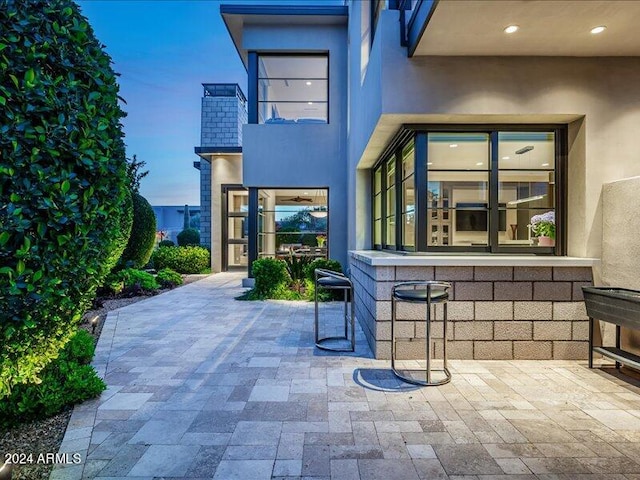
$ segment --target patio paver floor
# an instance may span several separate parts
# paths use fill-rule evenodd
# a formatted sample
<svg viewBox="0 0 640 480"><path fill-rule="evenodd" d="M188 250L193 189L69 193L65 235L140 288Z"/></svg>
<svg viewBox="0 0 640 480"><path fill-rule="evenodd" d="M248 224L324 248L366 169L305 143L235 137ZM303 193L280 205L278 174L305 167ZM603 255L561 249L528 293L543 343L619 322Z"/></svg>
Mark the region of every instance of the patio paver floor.
<svg viewBox="0 0 640 480"><path fill-rule="evenodd" d="M530 480L640 480L640 388L609 374L586 368L586 361L451 361L452 383L436 388L413 388L394 378L386 361L374 360L359 329L355 354L324 353L313 347L313 303L301 302L237 302L233 298L242 292L239 274L217 274L170 292L109 313L93 363L110 387L100 398L75 408L60 452L81 452L83 464L54 470L51 479L186 479L431 480Z"/></svg>

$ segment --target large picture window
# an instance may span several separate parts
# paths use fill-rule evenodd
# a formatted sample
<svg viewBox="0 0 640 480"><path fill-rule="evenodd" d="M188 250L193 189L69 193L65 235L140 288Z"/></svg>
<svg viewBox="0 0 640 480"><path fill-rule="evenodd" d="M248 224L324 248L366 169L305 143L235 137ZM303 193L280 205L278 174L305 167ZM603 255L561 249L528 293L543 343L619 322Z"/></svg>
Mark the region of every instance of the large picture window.
<svg viewBox="0 0 640 480"><path fill-rule="evenodd" d="M492 128L471 126L467 129L447 127L429 129L415 128L410 136L403 131L385 152L382 161L373 169L374 179L384 175L385 184L374 181L373 212L374 248L410 251L459 251L505 253L565 254L564 218L565 190L562 186L566 169L566 129L560 126L554 127L525 126ZM396 218L400 221L400 228L393 228ZM401 241L396 242L395 234L401 235ZM380 230L381 218L386 220ZM540 228L545 221L548 228ZM378 244L381 235L385 241ZM396 182L400 191L396 193Z"/></svg>
<svg viewBox="0 0 640 480"><path fill-rule="evenodd" d="M307 55L291 55L259 54L258 59L258 122L266 124L288 124L297 123L301 124L328 123L329 119L328 84L328 58L327 54Z"/></svg>

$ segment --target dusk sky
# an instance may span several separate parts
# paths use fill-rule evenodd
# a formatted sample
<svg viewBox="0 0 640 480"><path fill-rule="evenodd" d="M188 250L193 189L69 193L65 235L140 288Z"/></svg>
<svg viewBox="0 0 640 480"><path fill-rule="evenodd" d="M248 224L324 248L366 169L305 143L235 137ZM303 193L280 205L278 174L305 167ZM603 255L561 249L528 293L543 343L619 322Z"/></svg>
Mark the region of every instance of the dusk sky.
<svg viewBox="0 0 640 480"><path fill-rule="evenodd" d="M122 107L129 114L123 121L128 158L136 154L138 159L146 161L150 173L142 182L141 193L153 205L199 205L199 172L191 165L198 159L193 150L200 142L200 109L203 83L216 82L238 83L246 93L246 73L219 14L220 3L245 3L208 0L193 1L85 0L77 2L114 62L114 70L120 74L120 94L128 103Z"/></svg>

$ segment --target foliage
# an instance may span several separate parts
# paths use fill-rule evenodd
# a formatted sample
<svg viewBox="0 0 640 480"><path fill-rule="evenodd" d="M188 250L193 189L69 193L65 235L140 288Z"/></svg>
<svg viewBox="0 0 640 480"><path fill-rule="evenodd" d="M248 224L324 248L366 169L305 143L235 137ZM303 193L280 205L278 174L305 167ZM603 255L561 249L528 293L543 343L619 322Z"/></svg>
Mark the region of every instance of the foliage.
<svg viewBox="0 0 640 480"><path fill-rule="evenodd" d="M73 334L74 328L110 269L112 259L118 257L126 224L128 185L121 119L125 115L118 105L118 87L109 56L104 53L89 24L72 0L2 0L0 12L0 313L0 399L8 395L13 388L28 382L37 382L39 373L54 359Z"/></svg>
<svg viewBox="0 0 640 480"><path fill-rule="evenodd" d="M158 283L153 275L145 271L131 268L127 268L116 273L118 278L122 280L125 290L134 290L153 291L158 289L159 287Z"/></svg>
<svg viewBox="0 0 640 480"><path fill-rule="evenodd" d="M183 280L181 275L173 270L168 268L164 268L157 273L156 280L161 286L166 287L173 288L183 284Z"/></svg>
<svg viewBox="0 0 640 480"><path fill-rule="evenodd" d="M295 291L300 292L303 290L305 277L305 269L308 267L312 260L310 256L298 256L291 254L284 259L286 269L291 281L291 286Z"/></svg>
<svg viewBox="0 0 640 480"><path fill-rule="evenodd" d="M190 228L190 217L189 206L185 205L184 209L183 220L183 230L186 230Z"/></svg>
<svg viewBox="0 0 640 480"><path fill-rule="evenodd" d="M70 340L60 352L58 358L49 363L41 373L41 383L20 384L14 387L10 395L0 402L0 427L5 428L34 419L53 415L61 411L66 407L97 396L107 387L97 375L94 369L88 364L91 360L95 350L93 337L84 330L79 330L72 336Z"/></svg>
<svg viewBox="0 0 640 480"><path fill-rule="evenodd" d="M116 267L129 241L133 225L134 216L133 201L132 194L128 190L125 195L125 201L120 219L117 233L114 234L114 241L117 246L113 251L108 260L109 271Z"/></svg>
<svg viewBox="0 0 640 480"><path fill-rule="evenodd" d="M156 228L156 217L150 204L145 198L135 192L132 196L133 202L133 225L127 246L120 260L121 265L134 268L140 268L146 265L149 261L155 244Z"/></svg>
<svg viewBox="0 0 640 480"><path fill-rule="evenodd" d="M531 220L532 231L535 236L545 236L550 238L555 239L556 234L555 217L555 211L550 211L543 214L538 215L534 215Z"/></svg>
<svg viewBox="0 0 640 480"><path fill-rule="evenodd" d="M280 288L286 285L289 280L285 262L277 259L269 258L264 258L253 261L252 265L252 271L255 281L254 289L256 294L262 298L270 298Z"/></svg>
<svg viewBox="0 0 640 480"><path fill-rule="evenodd" d="M175 246L175 243L171 240L161 240L158 245L159 247L168 246Z"/></svg>
<svg viewBox="0 0 640 480"><path fill-rule="evenodd" d="M153 254L152 259L154 265L157 270L168 268L183 274L195 274L205 272L210 266L210 252L205 248L197 246L171 246L165 247L163 246L156 249Z"/></svg>
<svg viewBox="0 0 640 480"><path fill-rule="evenodd" d="M130 184L131 192L135 194L139 193L140 186L141 180L149 174L149 170L141 171L146 165L146 161L138 161L136 155L134 154L132 159L127 159L127 175L129 179Z"/></svg>
<svg viewBox="0 0 640 480"><path fill-rule="evenodd" d="M312 261L305 269L305 274L306 278L313 282L315 279L314 273L316 269L323 269L336 272L341 273L343 272L342 267L339 261L335 260L322 258L319 258Z"/></svg>
<svg viewBox="0 0 640 480"><path fill-rule="evenodd" d="M200 234L198 230L192 228L188 228L180 232L177 236L177 241L179 246L188 246L192 245L196 246L200 245Z"/></svg>

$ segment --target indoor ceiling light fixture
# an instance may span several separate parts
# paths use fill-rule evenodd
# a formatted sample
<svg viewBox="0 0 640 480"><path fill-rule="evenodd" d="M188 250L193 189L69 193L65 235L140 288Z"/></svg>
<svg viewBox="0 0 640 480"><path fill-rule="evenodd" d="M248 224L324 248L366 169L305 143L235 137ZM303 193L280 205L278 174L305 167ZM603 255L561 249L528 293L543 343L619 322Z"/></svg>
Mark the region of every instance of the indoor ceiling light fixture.
<svg viewBox="0 0 640 480"><path fill-rule="evenodd" d="M504 156L503 155L502 160L508 160L511 158L508 156Z"/></svg>
<svg viewBox="0 0 640 480"><path fill-rule="evenodd" d="M516 151L515 153L519 155L530 151L534 149L534 146L528 145L530 146L526 146Z"/></svg>
<svg viewBox="0 0 640 480"><path fill-rule="evenodd" d="M505 33L509 34L514 33L517 31L518 31L519 27L518 25L508 25L504 30Z"/></svg>
<svg viewBox="0 0 640 480"><path fill-rule="evenodd" d="M308 103L308 105L313 105L313 102L310 101L306 103Z"/></svg>
<svg viewBox="0 0 640 480"><path fill-rule="evenodd" d="M549 163L543 163L542 166L544 167L549 166Z"/></svg>
<svg viewBox="0 0 640 480"><path fill-rule="evenodd" d="M309 212L310 215L315 218L326 218L328 214L327 209L327 203L325 195L325 190L319 189L316 193L315 200L320 200L320 205Z"/></svg>
<svg viewBox="0 0 640 480"><path fill-rule="evenodd" d="M540 200L546 197L546 193L542 195L538 195L520 199L507 202L508 205L515 205L519 204L533 201L538 200Z"/></svg>
<svg viewBox="0 0 640 480"><path fill-rule="evenodd" d="M483 164L483 162L478 162L477 161L476 166L482 166Z"/></svg>
<svg viewBox="0 0 640 480"><path fill-rule="evenodd" d="M310 81L306 81L306 85L309 86L313 85L312 84L312 82Z"/></svg>
<svg viewBox="0 0 640 480"><path fill-rule="evenodd" d="M434 163L432 162L427 162L427 165L431 165Z"/></svg>
<svg viewBox="0 0 640 480"><path fill-rule="evenodd" d="M591 29L590 32L592 34L599 34L605 31L607 27L603 25L599 26L597 26Z"/></svg>
<svg viewBox="0 0 640 480"><path fill-rule="evenodd" d="M457 148L458 146L458 144L450 144L449 147L452 148Z"/></svg>

